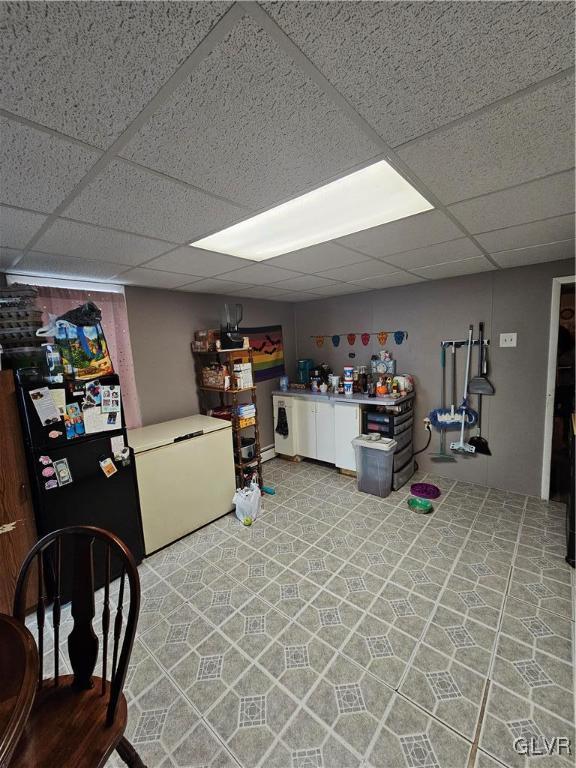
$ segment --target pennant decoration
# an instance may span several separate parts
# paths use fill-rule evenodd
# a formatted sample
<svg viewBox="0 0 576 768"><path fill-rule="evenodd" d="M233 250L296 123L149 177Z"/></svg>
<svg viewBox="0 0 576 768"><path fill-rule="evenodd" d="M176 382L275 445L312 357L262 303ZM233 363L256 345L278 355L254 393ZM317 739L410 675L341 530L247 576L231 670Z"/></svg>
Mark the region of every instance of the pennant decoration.
<svg viewBox="0 0 576 768"><path fill-rule="evenodd" d="M333 335L332 338L332 342L334 347L338 347L340 343L340 336L338 335Z"/></svg>
<svg viewBox="0 0 576 768"><path fill-rule="evenodd" d="M350 333L347 335L347 339L350 346L353 346L355 343L356 338L356 334L352 333Z"/></svg>
<svg viewBox="0 0 576 768"><path fill-rule="evenodd" d="M377 335L378 341L380 345L380 346L384 346L386 344L388 337L388 333L384 331L380 331Z"/></svg>
<svg viewBox="0 0 576 768"><path fill-rule="evenodd" d="M324 337L322 336L316 336L315 339L316 346L319 348L323 347L324 343Z"/></svg>
<svg viewBox="0 0 576 768"><path fill-rule="evenodd" d="M395 331L394 334L394 340L396 344L401 345L403 342L407 334L403 331Z"/></svg>
<svg viewBox="0 0 576 768"><path fill-rule="evenodd" d="M366 346L369 344L370 340L370 334L368 333L363 333L361 336L361 340L363 345Z"/></svg>

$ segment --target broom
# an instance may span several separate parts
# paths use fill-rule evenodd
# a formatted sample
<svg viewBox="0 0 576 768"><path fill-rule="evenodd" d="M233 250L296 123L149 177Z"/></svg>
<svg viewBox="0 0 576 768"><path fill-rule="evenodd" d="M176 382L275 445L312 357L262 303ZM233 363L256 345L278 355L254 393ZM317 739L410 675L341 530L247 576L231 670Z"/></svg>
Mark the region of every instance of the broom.
<svg viewBox="0 0 576 768"><path fill-rule="evenodd" d="M463 412L463 416L461 424L460 440L451 442L450 449L455 452L464 454L469 453L475 453L475 447L464 441L465 420ZM470 364L472 341L473 326L471 324L469 328L467 351L467 355L465 376L463 402L463 407L467 402L468 384L468 380L470 368Z"/></svg>

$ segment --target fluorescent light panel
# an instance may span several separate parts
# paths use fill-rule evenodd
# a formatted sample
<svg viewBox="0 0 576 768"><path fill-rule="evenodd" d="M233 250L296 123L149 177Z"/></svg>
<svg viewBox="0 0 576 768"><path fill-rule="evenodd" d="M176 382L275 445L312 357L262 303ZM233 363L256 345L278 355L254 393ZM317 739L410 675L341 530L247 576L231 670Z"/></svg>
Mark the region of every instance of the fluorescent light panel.
<svg viewBox="0 0 576 768"><path fill-rule="evenodd" d="M261 261L426 211L434 207L384 160L378 162L216 233L191 243L195 247L257 261Z"/></svg>

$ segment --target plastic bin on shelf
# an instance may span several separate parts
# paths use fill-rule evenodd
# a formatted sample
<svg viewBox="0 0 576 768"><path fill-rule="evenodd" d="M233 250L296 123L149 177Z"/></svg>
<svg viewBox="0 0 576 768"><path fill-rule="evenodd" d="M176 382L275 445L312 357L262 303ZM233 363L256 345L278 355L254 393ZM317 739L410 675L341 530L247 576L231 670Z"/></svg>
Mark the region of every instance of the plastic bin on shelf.
<svg viewBox="0 0 576 768"><path fill-rule="evenodd" d="M382 497L388 496L391 491L393 470L394 454L397 444L395 440L384 438L375 441L368 436L362 435L352 440L356 455L357 485L359 491Z"/></svg>

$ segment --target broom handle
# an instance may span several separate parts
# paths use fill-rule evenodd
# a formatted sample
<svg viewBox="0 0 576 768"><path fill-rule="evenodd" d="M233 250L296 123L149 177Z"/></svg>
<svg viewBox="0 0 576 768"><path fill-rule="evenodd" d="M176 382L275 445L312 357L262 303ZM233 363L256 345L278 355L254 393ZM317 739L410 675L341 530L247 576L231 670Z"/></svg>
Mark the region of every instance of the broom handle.
<svg viewBox="0 0 576 768"><path fill-rule="evenodd" d="M463 399L465 402L467 397L468 391L468 381L470 365L471 351L471 346L473 330L473 326L470 324L468 336L467 354L465 374L464 385L464 390Z"/></svg>
<svg viewBox="0 0 576 768"><path fill-rule="evenodd" d="M469 329L467 352L466 365L464 384L464 391L462 407L462 420L460 434L460 446L463 446L464 442L464 437L466 413L466 408L465 406L467 395L471 350L471 343L473 331L473 326L471 325Z"/></svg>

